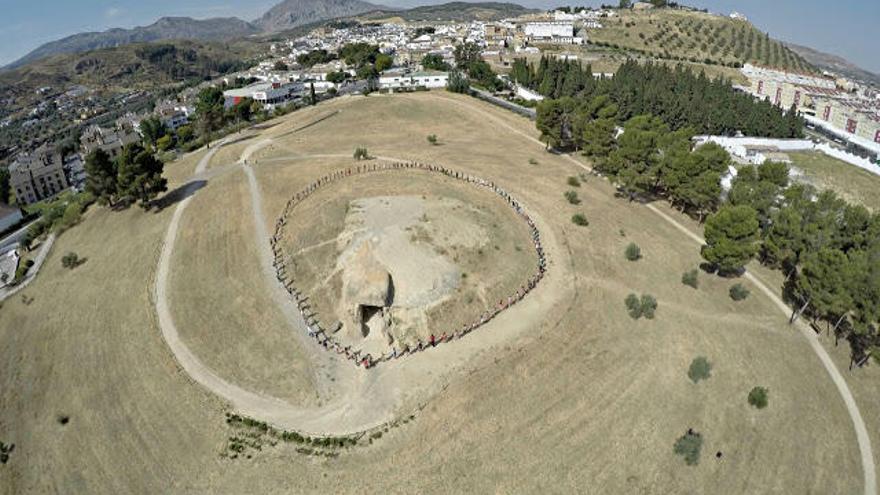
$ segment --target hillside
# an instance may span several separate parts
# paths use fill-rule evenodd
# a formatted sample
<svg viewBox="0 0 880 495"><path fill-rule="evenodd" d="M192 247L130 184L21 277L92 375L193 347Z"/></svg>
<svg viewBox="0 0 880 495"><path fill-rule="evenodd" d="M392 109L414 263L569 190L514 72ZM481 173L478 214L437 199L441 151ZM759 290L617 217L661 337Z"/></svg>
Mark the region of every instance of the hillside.
<svg viewBox="0 0 880 495"><path fill-rule="evenodd" d="M359 0L286 0L273 7L260 18L254 21L255 25L267 32L274 32L288 30L303 25L330 19L354 16L366 12L389 8L379 6Z"/></svg>
<svg viewBox="0 0 880 495"><path fill-rule="evenodd" d="M803 58L788 48L781 42L760 31L748 22L704 13L669 9L656 9L648 11L622 11L618 17L604 20L605 28L587 30L587 38L594 44L615 46L643 52L657 58L708 63L714 65L738 66L745 63L750 63L802 72L816 72L815 68Z"/></svg>
<svg viewBox="0 0 880 495"><path fill-rule="evenodd" d="M868 82L880 86L880 75L866 70L840 56L826 53L804 46L786 42L786 46L810 63L820 69L842 75L848 78Z"/></svg>
<svg viewBox="0 0 880 495"><path fill-rule="evenodd" d="M461 22L474 20L493 21L538 12L538 10L525 8L519 4L498 2L451 2L442 4L417 7L403 11L394 11L384 10L370 13L363 17L369 20L383 19L393 15L407 21L433 21L440 20Z"/></svg>
<svg viewBox="0 0 880 495"><path fill-rule="evenodd" d="M259 32L259 28L237 18L217 18L200 20L184 17L165 17L150 25L128 29L112 29L102 32L81 33L42 45L5 68L9 69L21 67L31 62L55 55L87 52L98 49L109 48L131 44L176 39L185 39L209 41L215 41L247 36Z"/></svg>

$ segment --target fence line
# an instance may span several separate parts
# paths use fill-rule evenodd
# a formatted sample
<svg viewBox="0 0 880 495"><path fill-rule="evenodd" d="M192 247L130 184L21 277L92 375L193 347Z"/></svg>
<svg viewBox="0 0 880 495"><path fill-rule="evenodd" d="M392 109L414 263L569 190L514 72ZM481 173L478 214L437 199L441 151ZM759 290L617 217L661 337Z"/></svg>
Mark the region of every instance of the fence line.
<svg viewBox="0 0 880 495"><path fill-rule="evenodd" d="M270 239L277 279L296 303L306 324L308 334L327 350L343 355L356 365L371 368L381 363L426 350L437 345L461 338L495 318L498 314L522 300L543 278L547 270L545 253L541 241L541 235L536 225L518 200L492 181L444 167L416 162L392 162L377 164L366 164L335 171L312 182L289 200L276 224L275 233ZM529 226L538 262L535 273L516 292L501 300L490 310L486 311L470 324L458 329L450 329L441 333L431 333L428 341L421 341L415 346L393 347L390 353L375 357L351 346L345 346L328 334L314 315L309 313L308 296L296 288L294 281L288 273L282 250L278 244L283 237L288 217L296 206L321 188L343 179L362 174L398 170L414 170L441 174L451 178L489 189L503 199Z"/></svg>

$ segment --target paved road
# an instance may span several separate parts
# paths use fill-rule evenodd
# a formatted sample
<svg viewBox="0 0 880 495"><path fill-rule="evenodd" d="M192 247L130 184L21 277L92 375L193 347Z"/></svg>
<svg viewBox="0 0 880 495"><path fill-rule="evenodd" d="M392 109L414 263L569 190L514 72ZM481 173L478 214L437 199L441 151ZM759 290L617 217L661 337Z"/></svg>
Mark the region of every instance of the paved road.
<svg viewBox="0 0 880 495"><path fill-rule="evenodd" d="M35 220L29 223L25 226L18 230L12 233L0 240L0 252L2 252L8 247L14 244L19 243L24 236L30 226L31 226L39 220Z"/></svg>
<svg viewBox="0 0 880 495"><path fill-rule="evenodd" d="M21 291L34 280L47 257L56 238L55 234L51 234L39 246L37 255L34 260L34 264L28 272L23 281L13 287L7 287L0 290L0 302L1 302Z"/></svg>

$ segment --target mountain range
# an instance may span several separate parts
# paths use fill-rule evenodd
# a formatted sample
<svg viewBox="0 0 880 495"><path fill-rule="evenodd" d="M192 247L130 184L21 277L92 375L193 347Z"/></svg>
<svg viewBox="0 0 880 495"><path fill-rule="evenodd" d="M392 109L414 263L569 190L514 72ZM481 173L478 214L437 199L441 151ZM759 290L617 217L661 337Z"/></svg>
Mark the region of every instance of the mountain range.
<svg viewBox="0 0 880 495"><path fill-rule="evenodd" d="M876 86L880 86L880 74L868 71L862 68L840 56L826 53L808 47L790 43L785 43L789 48L813 65L823 70L838 74L848 78L862 81L872 83Z"/></svg>
<svg viewBox="0 0 880 495"><path fill-rule="evenodd" d="M273 7L261 17L250 22L237 18L213 18L201 20L185 17L164 17L150 25L126 29L116 28L101 32L80 33L44 44L3 68L14 69L53 55L80 53L98 49L115 47L135 43L177 39L187 39L205 41L216 41L234 39L257 34L284 31L314 22L355 15L370 11L392 9L357 0L286 0Z"/></svg>

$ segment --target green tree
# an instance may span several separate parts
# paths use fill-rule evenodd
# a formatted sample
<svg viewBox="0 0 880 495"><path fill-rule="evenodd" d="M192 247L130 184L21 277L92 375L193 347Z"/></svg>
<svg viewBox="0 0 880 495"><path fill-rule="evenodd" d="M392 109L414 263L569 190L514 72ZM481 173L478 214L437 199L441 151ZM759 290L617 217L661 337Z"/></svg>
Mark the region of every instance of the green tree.
<svg viewBox="0 0 880 495"><path fill-rule="evenodd" d="M674 445L674 453L683 457L686 464L690 466L697 465L699 462L702 444L702 437L699 433L689 430L686 434L679 438Z"/></svg>
<svg viewBox="0 0 880 495"><path fill-rule="evenodd" d="M158 150L162 151L166 151L172 148L174 144L174 141L172 135L165 135L158 140L156 144Z"/></svg>
<svg viewBox="0 0 880 495"><path fill-rule="evenodd" d="M164 123L156 116L151 116L141 121L140 126L141 132L146 142L153 146L155 146L158 140L167 134L167 129Z"/></svg>
<svg viewBox="0 0 880 495"><path fill-rule="evenodd" d="M329 82L336 84L342 83L344 81L349 77L349 73L342 71L335 71L328 74L327 73L326 80Z"/></svg>
<svg viewBox="0 0 880 495"><path fill-rule="evenodd" d="M757 252L757 242L759 226L756 211L748 206L724 206L716 213L708 217L704 232L706 243L702 249L702 254L705 260L717 268L724 274L739 272L744 266Z"/></svg>
<svg viewBox="0 0 880 495"><path fill-rule="evenodd" d="M424 69L429 70L446 71L450 70L450 66L446 63L441 55L437 54L427 54L422 58L421 63Z"/></svg>
<svg viewBox="0 0 880 495"><path fill-rule="evenodd" d="M804 301L802 308L811 306L818 316L828 319L837 319L853 309L853 298L851 292L851 281L858 279L858 274L853 272L853 266L846 254L839 250L830 248L823 248L816 252L809 252L805 255L795 283L796 289Z"/></svg>
<svg viewBox="0 0 880 495"><path fill-rule="evenodd" d="M629 243L625 249L625 256L627 260L632 261L638 261L642 257L640 248L637 244L633 243Z"/></svg>
<svg viewBox="0 0 880 495"><path fill-rule="evenodd" d="M750 390L748 397L748 403L752 406L758 409L762 409L768 406L769 400L769 391L766 387L757 386Z"/></svg>
<svg viewBox="0 0 880 495"><path fill-rule="evenodd" d="M693 269L684 273L683 274L681 280L683 284L691 287L697 289L699 285L698 273L698 269Z"/></svg>
<svg viewBox="0 0 880 495"><path fill-rule="evenodd" d="M6 204L10 204L10 198L11 186L10 184L11 176L7 168L0 168L0 203Z"/></svg>
<svg viewBox="0 0 880 495"><path fill-rule="evenodd" d="M450 73L447 84L447 90L454 93L464 94L470 92L470 86L469 81L465 75L461 71L455 70Z"/></svg>
<svg viewBox="0 0 880 495"><path fill-rule="evenodd" d="M125 147L119 157L118 166L118 181L119 189L123 195L134 201L138 201L142 208L149 209L152 201L158 194L167 190L167 181L163 176L164 164L152 154L136 143Z"/></svg>
<svg viewBox="0 0 880 495"><path fill-rule="evenodd" d="M384 54L380 54L376 56L375 63L375 67L378 72L382 72L392 67L394 60L390 55Z"/></svg>
<svg viewBox="0 0 880 495"><path fill-rule="evenodd" d="M117 177L117 167L108 154L100 148L87 155L84 167L87 173L86 186L86 191L93 195L100 203L114 207L119 191L119 187Z"/></svg>
<svg viewBox="0 0 880 495"><path fill-rule="evenodd" d="M697 383L702 380L705 380L711 377L711 371L712 367L711 364L706 357L698 356L692 362L689 367L687 375L693 383Z"/></svg>
<svg viewBox="0 0 880 495"><path fill-rule="evenodd" d="M221 89L214 87L203 88L199 93L196 103L196 119L200 134L204 138L206 142L210 140L213 133L222 128L225 123L224 116L224 97Z"/></svg>
<svg viewBox="0 0 880 495"><path fill-rule="evenodd" d="M606 157L615 149L616 141L614 138L615 130L615 123L613 119L608 118L591 120L583 127L582 138L583 145L582 148L584 155L598 158Z"/></svg>

